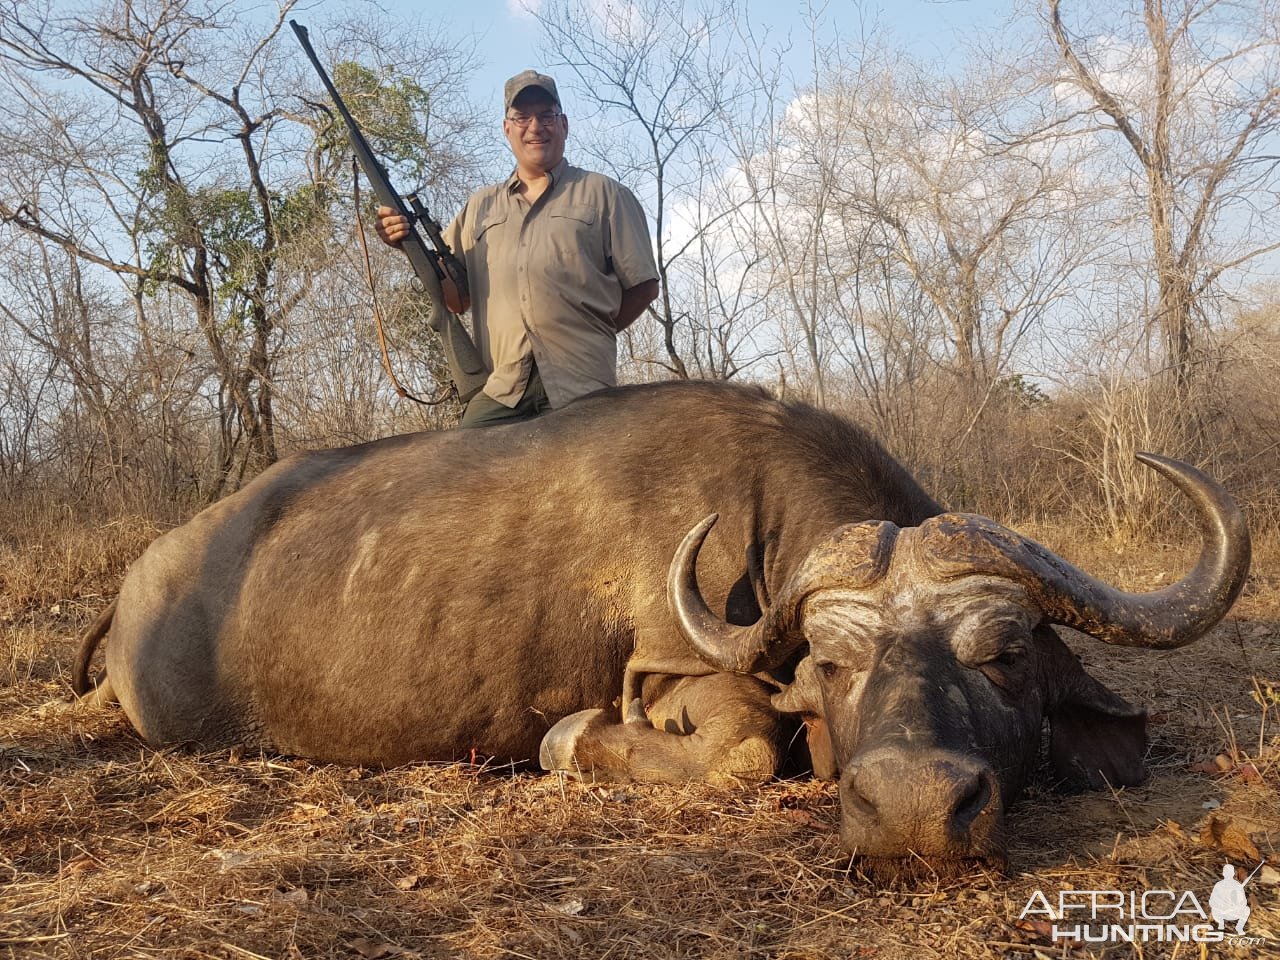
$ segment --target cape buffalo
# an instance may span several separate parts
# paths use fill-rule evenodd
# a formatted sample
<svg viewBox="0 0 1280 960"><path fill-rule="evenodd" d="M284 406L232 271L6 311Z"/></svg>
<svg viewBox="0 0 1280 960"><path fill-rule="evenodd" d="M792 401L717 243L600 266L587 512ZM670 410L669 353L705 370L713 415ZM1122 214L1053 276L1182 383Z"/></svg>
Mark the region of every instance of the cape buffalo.
<svg viewBox="0 0 1280 960"><path fill-rule="evenodd" d="M108 628L107 679L96 696L118 698L134 727L151 742L250 747L346 763L386 765L480 754L520 762L541 755L542 766L605 779L759 781L772 775L782 758L784 716L805 719L817 773L840 778L843 842L867 857L1000 858L1002 813L1033 769L1046 717L1053 768L1061 780L1096 786L1134 784L1144 779L1145 715L1088 675L1048 624L1066 624L1106 642L1166 649L1192 642L1222 618L1243 585L1249 562L1249 536L1240 513L1221 487L1193 467L1151 455L1141 457L1191 498L1206 541L1198 565L1184 580L1153 594L1124 594L1083 574L1040 546L987 519L944 512L874 440L838 416L732 385L683 382L605 390L532 422L478 430L424 433L292 457L154 543L129 570L117 600L86 636L76 666L76 692L88 692L88 658Z"/></svg>

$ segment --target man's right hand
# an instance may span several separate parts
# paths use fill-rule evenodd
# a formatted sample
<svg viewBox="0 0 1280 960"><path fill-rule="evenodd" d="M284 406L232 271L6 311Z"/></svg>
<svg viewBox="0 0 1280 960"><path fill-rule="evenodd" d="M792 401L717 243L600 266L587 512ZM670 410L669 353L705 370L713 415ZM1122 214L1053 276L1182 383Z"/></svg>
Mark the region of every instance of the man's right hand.
<svg viewBox="0 0 1280 960"><path fill-rule="evenodd" d="M397 213L392 207L380 206L377 210L375 228L375 232L381 241L394 248L400 248L402 240L408 235L410 227L408 218ZM445 276L441 281L441 288L446 307L453 313L462 313L470 307L469 295L461 292L449 277Z"/></svg>
<svg viewBox="0 0 1280 960"><path fill-rule="evenodd" d="M381 241L389 246L398 248L404 238L408 235L410 227L409 220L392 208L385 206L380 206L377 210L377 221L375 225L375 232Z"/></svg>

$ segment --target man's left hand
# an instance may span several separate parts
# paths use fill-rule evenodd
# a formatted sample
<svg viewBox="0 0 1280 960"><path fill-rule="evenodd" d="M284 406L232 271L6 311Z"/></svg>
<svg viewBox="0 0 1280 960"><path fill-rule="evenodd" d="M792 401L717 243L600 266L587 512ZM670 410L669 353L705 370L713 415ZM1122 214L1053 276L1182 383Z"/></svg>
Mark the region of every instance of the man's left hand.
<svg viewBox="0 0 1280 960"><path fill-rule="evenodd" d="M656 278L624 290L618 313L614 318L615 329L620 332L630 325L659 294L659 282Z"/></svg>

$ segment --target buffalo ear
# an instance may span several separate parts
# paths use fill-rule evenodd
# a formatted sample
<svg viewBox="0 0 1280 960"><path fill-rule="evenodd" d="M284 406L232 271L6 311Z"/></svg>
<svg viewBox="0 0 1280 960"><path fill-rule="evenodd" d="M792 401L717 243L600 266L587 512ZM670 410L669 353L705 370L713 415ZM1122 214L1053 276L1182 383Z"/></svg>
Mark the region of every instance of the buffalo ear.
<svg viewBox="0 0 1280 960"><path fill-rule="evenodd" d="M786 714L821 715L823 708L823 699L812 656L806 656L796 665L793 681L777 693L771 696L771 704L778 712Z"/></svg>
<svg viewBox="0 0 1280 960"><path fill-rule="evenodd" d="M1149 773L1144 759L1147 749L1146 712L1121 698L1087 673L1078 659L1050 629L1036 631L1043 647L1048 653L1046 678L1048 693L1050 732L1050 757L1055 777L1064 786L1074 789L1100 789L1107 786L1132 786L1145 782Z"/></svg>
<svg viewBox="0 0 1280 960"><path fill-rule="evenodd" d="M806 657L797 665L792 683L770 698L773 707L781 713L800 715L804 725L813 773L818 780L834 780L838 772L838 767L824 714L822 695L811 655Z"/></svg>

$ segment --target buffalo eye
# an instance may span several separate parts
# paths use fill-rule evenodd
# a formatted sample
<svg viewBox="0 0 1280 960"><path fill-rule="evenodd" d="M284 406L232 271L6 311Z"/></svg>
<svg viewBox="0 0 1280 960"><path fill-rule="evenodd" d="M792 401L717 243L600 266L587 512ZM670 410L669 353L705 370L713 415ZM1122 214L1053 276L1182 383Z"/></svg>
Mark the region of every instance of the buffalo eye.
<svg viewBox="0 0 1280 960"><path fill-rule="evenodd" d="M1008 689L1015 686L1023 660L1024 651L1021 647L1011 646L1003 649L999 654L983 663L977 668L995 685L1003 689Z"/></svg>
<svg viewBox="0 0 1280 960"><path fill-rule="evenodd" d="M830 680L834 679L839 670L838 664L828 661L823 661L816 664L816 669L823 679Z"/></svg>

